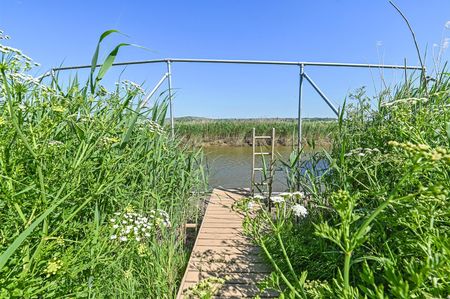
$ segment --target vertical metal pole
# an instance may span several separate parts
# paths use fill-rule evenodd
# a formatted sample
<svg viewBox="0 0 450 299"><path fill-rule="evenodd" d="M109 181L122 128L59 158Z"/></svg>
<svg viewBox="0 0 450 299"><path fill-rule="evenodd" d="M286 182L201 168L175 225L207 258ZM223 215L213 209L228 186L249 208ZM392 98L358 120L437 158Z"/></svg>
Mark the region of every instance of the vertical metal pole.
<svg viewBox="0 0 450 299"><path fill-rule="evenodd" d="M169 105L170 122L171 126L171 137L174 138L174 120L172 100L172 80L171 65L171 61L169 60L166 61L167 65L168 81L168 85Z"/></svg>
<svg viewBox="0 0 450 299"><path fill-rule="evenodd" d="M302 88L304 72L304 65L302 64L301 63L300 68L299 94L298 111L298 138L297 149L299 153L302 147Z"/></svg>
<svg viewBox="0 0 450 299"><path fill-rule="evenodd" d="M272 195L273 186L274 176L274 161L275 143L276 143L275 136L275 128L272 128L271 139L271 146L270 167L270 176L269 195L269 200Z"/></svg>
<svg viewBox="0 0 450 299"><path fill-rule="evenodd" d="M256 143L255 132L255 128L253 128L252 131L252 165L251 184L251 195L254 196L254 192L255 176L255 153Z"/></svg>

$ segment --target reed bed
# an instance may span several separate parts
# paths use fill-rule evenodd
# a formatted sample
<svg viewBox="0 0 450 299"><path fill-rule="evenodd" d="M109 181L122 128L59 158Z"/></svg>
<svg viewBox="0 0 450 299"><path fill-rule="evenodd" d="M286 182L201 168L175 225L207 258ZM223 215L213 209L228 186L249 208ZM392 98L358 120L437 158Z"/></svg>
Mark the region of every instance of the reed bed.
<svg viewBox="0 0 450 299"><path fill-rule="evenodd" d="M296 144L297 136L297 121L293 119L226 119L212 120L208 120L177 120L176 125L176 132L180 137L194 142L209 145L207 144L244 145L251 144L252 134L252 129L255 128L257 135L270 135L273 127L276 131L277 143L281 145L289 145ZM337 126L336 120L304 120L302 127L303 140L305 143L330 144L331 142L330 137Z"/></svg>

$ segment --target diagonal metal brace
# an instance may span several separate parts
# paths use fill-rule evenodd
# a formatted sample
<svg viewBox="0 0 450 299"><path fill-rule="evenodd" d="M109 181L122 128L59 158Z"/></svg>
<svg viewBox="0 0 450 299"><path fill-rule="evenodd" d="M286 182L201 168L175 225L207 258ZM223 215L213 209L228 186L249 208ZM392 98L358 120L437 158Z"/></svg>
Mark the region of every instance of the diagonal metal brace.
<svg viewBox="0 0 450 299"><path fill-rule="evenodd" d="M147 96L140 106L139 108L143 108L148 102L150 99L158 89L165 80L166 79L168 78L169 74L167 73L166 72L163 76L153 89Z"/></svg>
<svg viewBox="0 0 450 299"><path fill-rule="evenodd" d="M303 75L311 85L322 98L333 111L336 115L337 116L339 116L339 114L338 110L325 95L319 88L305 72L303 72Z"/></svg>

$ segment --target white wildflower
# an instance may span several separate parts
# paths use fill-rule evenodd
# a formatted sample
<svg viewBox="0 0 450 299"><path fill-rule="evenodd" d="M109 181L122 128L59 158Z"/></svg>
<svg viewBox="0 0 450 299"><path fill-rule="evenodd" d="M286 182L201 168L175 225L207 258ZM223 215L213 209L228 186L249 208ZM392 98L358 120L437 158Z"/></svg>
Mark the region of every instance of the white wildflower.
<svg viewBox="0 0 450 299"><path fill-rule="evenodd" d="M447 49L449 46L450 42L450 38L446 37L446 39L445 37L442 43L442 49Z"/></svg>
<svg viewBox="0 0 450 299"><path fill-rule="evenodd" d="M117 235L112 235L111 234L110 239L113 240L117 239Z"/></svg>
<svg viewBox="0 0 450 299"><path fill-rule="evenodd" d="M296 205L292 206L292 210L295 216L300 217L306 217L308 213L307 209L302 205L298 204L294 204Z"/></svg>
<svg viewBox="0 0 450 299"><path fill-rule="evenodd" d="M249 210L253 210L253 209L255 205L256 204L252 201L250 201L247 205L247 209Z"/></svg>
<svg viewBox="0 0 450 299"><path fill-rule="evenodd" d="M253 198L256 199L262 200L266 198L262 195L258 194L256 195L254 195Z"/></svg>
<svg viewBox="0 0 450 299"><path fill-rule="evenodd" d="M280 196L274 196L270 198L272 201L272 202L277 203L282 203L284 202L284 198Z"/></svg>
<svg viewBox="0 0 450 299"><path fill-rule="evenodd" d="M115 224L113 225L113 229L115 229L119 228L119 225Z"/></svg>
<svg viewBox="0 0 450 299"><path fill-rule="evenodd" d="M50 140L48 144L51 146L60 146L64 145L64 143L60 141L52 140Z"/></svg>
<svg viewBox="0 0 450 299"><path fill-rule="evenodd" d="M115 218L111 218L110 221L111 222L113 223L117 221L116 220Z"/></svg>
<svg viewBox="0 0 450 299"><path fill-rule="evenodd" d="M128 240L129 239L125 236L121 236L120 239L120 241L124 242Z"/></svg>

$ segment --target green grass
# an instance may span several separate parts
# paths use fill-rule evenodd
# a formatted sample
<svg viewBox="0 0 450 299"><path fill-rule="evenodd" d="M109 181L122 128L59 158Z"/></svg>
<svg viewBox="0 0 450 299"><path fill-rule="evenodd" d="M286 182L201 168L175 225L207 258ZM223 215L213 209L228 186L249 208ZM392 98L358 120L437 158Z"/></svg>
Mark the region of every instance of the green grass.
<svg viewBox="0 0 450 299"><path fill-rule="evenodd" d="M372 109L368 98L361 89L351 95L339 119L338 127L333 136L333 147L329 153L315 155L314 160L326 159L330 167L325 174L319 176L316 168L310 167L302 173L296 163L297 153L293 153L290 160L285 163L291 191L299 189L306 194L300 199L286 195L284 201L275 205L275 218L262 209L255 217L247 218L246 229L266 252L267 259L275 268L274 273L263 283L265 287L276 289L288 296L299 298L446 298L450 293L450 216L449 212L450 196L450 74L443 71L436 80L425 85L421 83L412 84L412 79L395 89L386 91L379 95L377 109ZM301 204L308 209L307 217L294 217L294 204Z"/></svg>
<svg viewBox="0 0 450 299"><path fill-rule="evenodd" d="M290 145L295 144L297 139L297 121L294 119L251 119L247 120L243 119L223 119L219 120L203 119L186 120L177 120L175 125L178 136L197 143L210 144L219 144L224 143L230 145L245 145L251 143L252 133L254 127L257 135L270 135L273 127L276 131L276 137L279 144ZM303 140L309 143L328 144L331 142L330 137L336 127L337 122L333 120L304 120L302 128L303 134Z"/></svg>
<svg viewBox="0 0 450 299"><path fill-rule="evenodd" d="M5 53L0 54L0 298L47 298L78 297L161 298L174 297L186 260L184 223L195 216L199 190L203 190L201 154L184 147L163 130L167 105L164 100L150 108L139 108L143 95L138 87L126 82L119 83L116 90L108 91L99 84L108 67L103 67L97 72L93 68L90 80L84 85L74 78L63 88L56 77L45 83L24 75L32 65L31 59L8 47ZM146 219L147 225L132 223L124 217L135 213ZM112 62L109 55L104 66ZM126 235L127 241L119 240ZM113 227L120 221L119 228Z"/></svg>

